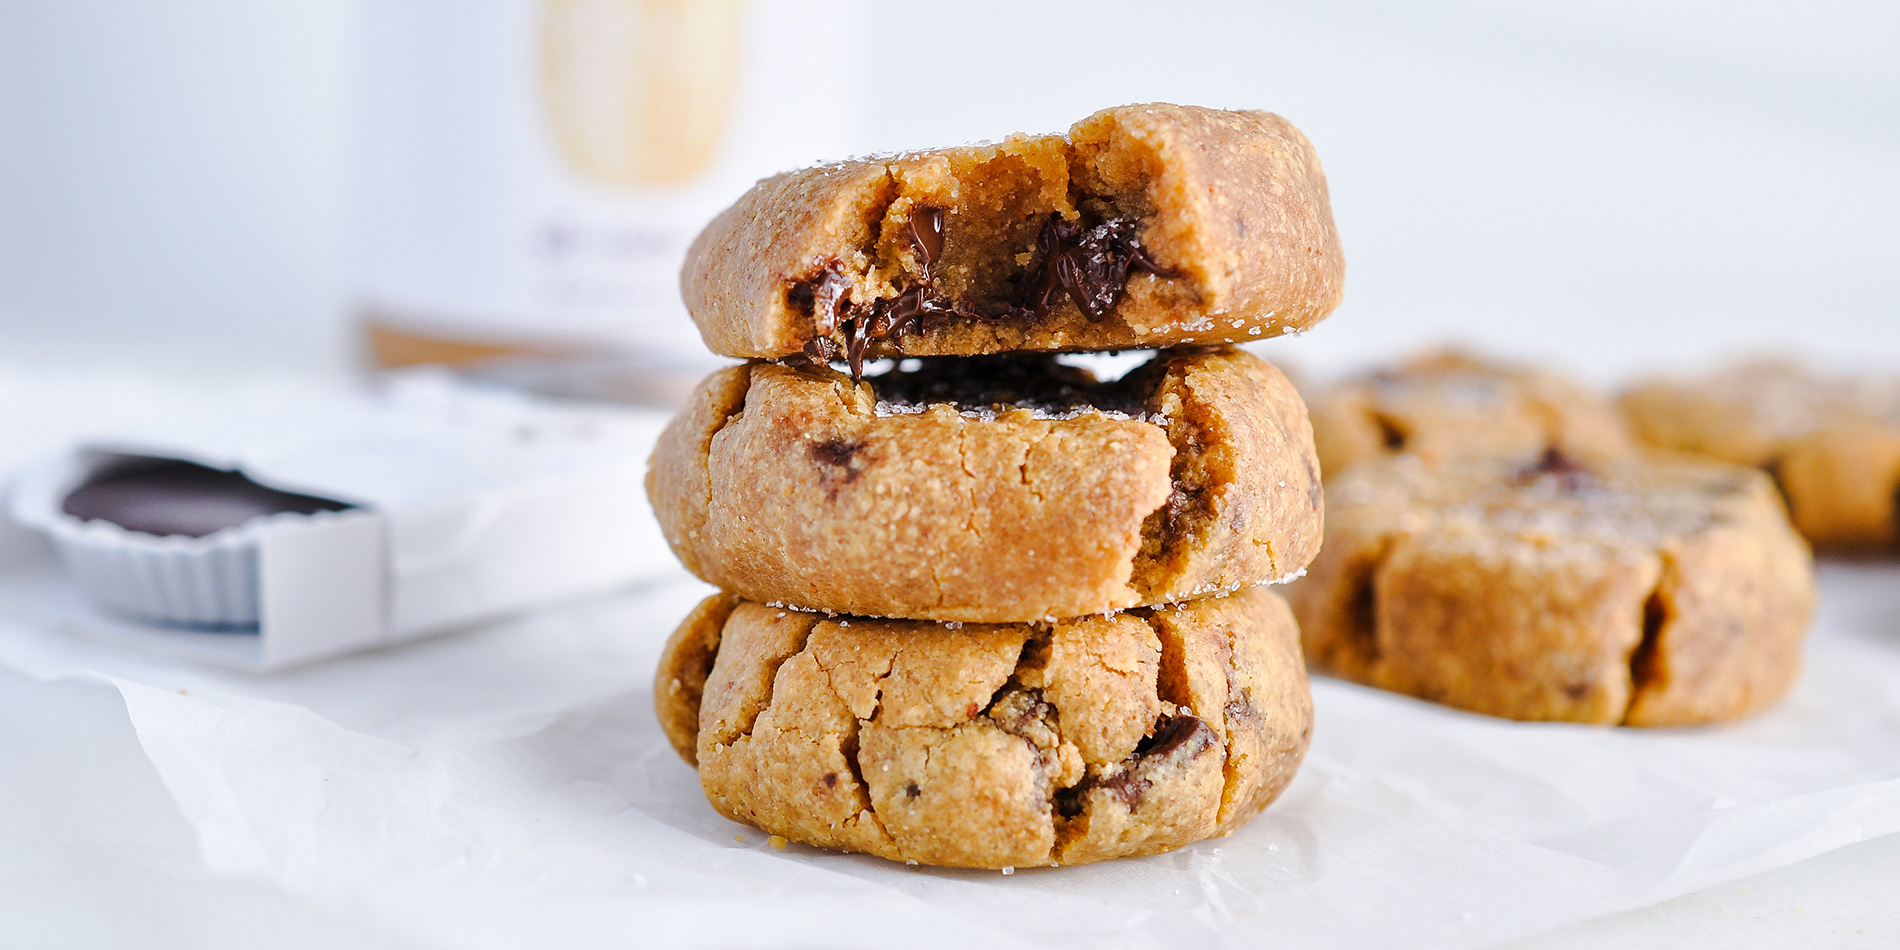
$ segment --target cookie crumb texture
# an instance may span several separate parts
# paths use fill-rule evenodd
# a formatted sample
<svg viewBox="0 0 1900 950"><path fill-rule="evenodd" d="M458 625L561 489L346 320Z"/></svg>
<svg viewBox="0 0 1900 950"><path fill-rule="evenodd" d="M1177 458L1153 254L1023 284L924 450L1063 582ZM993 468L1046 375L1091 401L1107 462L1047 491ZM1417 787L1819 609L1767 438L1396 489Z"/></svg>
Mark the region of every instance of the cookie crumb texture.
<svg viewBox="0 0 1900 950"><path fill-rule="evenodd" d="M710 224L690 249L682 276L682 294L710 350L728 357L778 359L805 351L821 359L1133 348L1245 341L1307 328L1331 312L1342 297L1344 266L1322 171L1311 145L1299 131L1277 115L1150 103L1104 110L1074 125L1067 135L1015 135L1003 142L827 165L765 179Z"/></svg>
<svg viewBox="0 0 1900 950"><path fill-rule="evenodd" d="M1277 368L1239 349L1168 350L1115 383L1101 383L1044 355L949 359L858 383L826 367L756 363L720 371L705 381L663 434L651 462L647 487L665 535L684 564L701 578L747 599L857 615L976 622L1023 622L1178 601L1277 580L1301 570L1317 552L1322 532L1322 495L1309 424L1298 395ZM947 366L988 388L1003 380L1044 380L1000 403L962 403Z"/></svg>
<svg viewBox="0 0 1900 950"><path fill-rule="evenodd" d="M1312 711L1292 613L1277 593L1258 589L1172 608L1033 625L972 625L956 631L927 622L857 619L848 627L808 612L784 616L756 603L696 612L674 635L659 673L661 717L675 746L698 767L708 799L725 816L808 845L934 865L987 868L1063 865L1162 852L1236 829L1272 801L1293 777L1310 739ZM695 734L684 729L678 697L703 692ZM671 664L700 650L682 643L714 644L717 659L702 675L693 663ZM673 690L664 684L700 675L704 685Z"/></svg>
<svg viewBox="0 0 1900 950"><path fill-rule="evenodd" d="M1824 377L1784 360L1746 362L1700 378L1657 380L1636 387L1622 397L1619 404L1640 440L1659 447L1705 454L1733 463L1759 466L1771 472L1785 496L1796 528L1818 548L1840 551L1881 551L1900 547L1900 379L1889 377Z"/></svg>
<svg viewBox="0 0 1900 950"><path fill-rule="evenodd" d="M1617 409L1608 401L1569 379L1536 369L1495 362L1452 351L1423 355L1388 369L1332 385L1312 400L1312 422L1322 471L1330 476L1359 461L1408 452L1433 460L1468 458L1533 459L1548 445L1572 456L1596 458L1628 454L1634 447Z"/></svg>
<svg viewBox="0 0 1900 950"><path fill-rule="evenodd" d="M1776 702L1793 683L1816 596L1807 545L1792 531L1769 479L1752 469L1679 457L1639 457L1583 463L1551 451L1538 463L1470 461L1433 466L1411 455L1356 466L1332 481L1327 543L1308 575L1289 590L1314 670L1457 707L1507 718L1641 726L1689 725L1737 718Z"/></svg>

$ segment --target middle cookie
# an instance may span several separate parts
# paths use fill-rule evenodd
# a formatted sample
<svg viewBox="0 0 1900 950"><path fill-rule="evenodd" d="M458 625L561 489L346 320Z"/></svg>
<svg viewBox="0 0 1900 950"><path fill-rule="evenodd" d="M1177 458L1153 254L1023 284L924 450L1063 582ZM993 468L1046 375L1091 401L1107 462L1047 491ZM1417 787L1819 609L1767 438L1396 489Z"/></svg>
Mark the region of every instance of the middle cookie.
<svg viewBox="0 0 1900 950"><path fill-rule="evenodd" d="M1044 354L906 361L859 384L827 367L754 363L722 370L704 381L662 436L651 461L646 487L674 552L697 576L750 600L858 615L975 622L1019 622L1084 615L1175 601L1287 579L1314 558L1322 536L1322 493L1310 426L1298 394L1276 367L1239 349L1220 347L1164 351L1119 379L1106 382Z"/></svg>

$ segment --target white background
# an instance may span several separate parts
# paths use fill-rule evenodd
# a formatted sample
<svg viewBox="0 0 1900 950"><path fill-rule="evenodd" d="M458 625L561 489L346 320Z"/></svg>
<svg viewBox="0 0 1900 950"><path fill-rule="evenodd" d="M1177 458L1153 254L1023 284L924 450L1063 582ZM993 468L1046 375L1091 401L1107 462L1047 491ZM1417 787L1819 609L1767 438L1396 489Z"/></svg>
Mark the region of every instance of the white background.
<svg viewBox="0 0 1900 950"><path fill-rule="evenodd" d="M1557 359L1597 379L1655 365L1693 365L1736 350L1789 349L1854 366L1900 364L1900 4L1873 2L1607 2L1562 4L1356 0L1332 4L1096 2L865 3L874 48L810 50L862 61L863 81L812 112L855 112L866 150L931 145L1058 128L1108 103L1154 99L1276 109L1310 133L1326 165L1349 264L1347 304L1287 357L1328 368L1451 336L1513 354ZM160 5L74 0L13 0L0 6L0 345L36 353L145 354L189 361L210 342L268 364L351 365L349 246L353 0L174 0Z"/></svg>
<svg viewBox="0 0 1900 950"><path fill-rule="evenodd" d="M1598 380L1760 348L1804 353L1835 365L1895 369L1900 350L1900 5L1880 3L1455 3L1118 3L867 4L872 48L811 51L863 61L863 84L813 109L854 108L865 150L934 145L1060 127L1104 104L1154 99L1279 110L1312 136L1326 165L1349 264L1348 302L1330 322L1273 352L1325 371L1447 338L1556 362ZM354 105L353 0L177 0L157 5L80 0L12 0L0 5L0 357L18 361L148 364L196 372L339 371L354 365L349 204ZM0 916L68 922L73 944L238 944L258 941L366 945L372 938L257 883L206 878L109 689L0 677ZM1894 880L1900 849L1889 839L1553 938L1549 945L1694 934L1724 942L1891 941L1900 911L1866 881Z"/></svg>

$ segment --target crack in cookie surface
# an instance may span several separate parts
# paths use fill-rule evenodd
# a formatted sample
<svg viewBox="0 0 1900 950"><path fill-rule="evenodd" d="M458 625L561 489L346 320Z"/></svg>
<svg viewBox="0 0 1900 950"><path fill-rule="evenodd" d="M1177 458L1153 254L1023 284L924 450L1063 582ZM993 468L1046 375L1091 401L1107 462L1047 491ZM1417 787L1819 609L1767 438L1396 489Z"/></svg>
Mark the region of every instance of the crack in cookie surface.
<svg viewBox="0 0 1900 950"><path fill-rule="evenodd" d="M1179 601L1258 584L1283 582L1305 567L1318 552L1323 520L1323 495L1312 432L1302 400L1283 374L1269 364L1218 348L1190 356L1174 355L1141 368L1156 380L1151 404L1176 452L1171 460L1171 493L1167 503L1146 518L1131 581L1145 604Z"/></svg>
<svg viewBox="0 0 1900 950"><path fill-rule="evenodd" d="M1631 652L1628 663L1630 688L1628 702L1618 722L1627 722L1630 710L1643 694L1662 685L1660 646L1661 634L1669 619L1669 609L1662 590L1659 586L1644 601L1641 639Z"/></svg>
<svg viewBox="0 0 1900 950"><path fill-rule="evenodd" d="M697 764L699 717L705 686L719 650L721 633L731 613L742 602L732 595L721 594L706 598L682 622L663 647L654 682L655 707L663 730L678 753L690 764Z"/></svg>

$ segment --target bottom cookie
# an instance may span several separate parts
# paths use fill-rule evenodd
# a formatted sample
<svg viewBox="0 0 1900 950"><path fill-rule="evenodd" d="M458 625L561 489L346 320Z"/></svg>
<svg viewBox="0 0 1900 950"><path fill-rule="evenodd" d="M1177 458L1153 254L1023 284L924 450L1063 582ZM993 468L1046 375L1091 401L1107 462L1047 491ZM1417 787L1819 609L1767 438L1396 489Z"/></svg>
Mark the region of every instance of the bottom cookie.
<svg viewBox="0 0 1900 950"><path fill-rule="evenodd" d="M662 724L681 755L697 765L710 803L729 818L814 846L932 865L991 868L1070 864L1162 852L1234 830L1271 802L1290 781L1311 739L1312 711L1296 626L1284 599L1258 588L1169 607L1035 624L963 624L833 617L767 607L722 594L708 599L672 634L656 677L656 705Z"/></svg>

